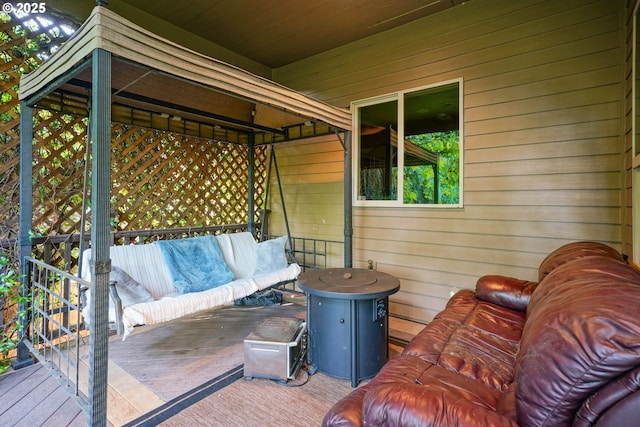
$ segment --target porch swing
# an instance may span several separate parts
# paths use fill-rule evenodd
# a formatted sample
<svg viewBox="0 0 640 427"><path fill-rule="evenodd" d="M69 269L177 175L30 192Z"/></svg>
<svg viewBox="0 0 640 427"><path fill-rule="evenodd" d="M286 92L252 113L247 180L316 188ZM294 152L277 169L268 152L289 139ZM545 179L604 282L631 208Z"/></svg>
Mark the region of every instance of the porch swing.
<svg viewBox="0 0 640 427"><path fill-rule="evenodd" d="M91 323L88 392L87 400L79 402L88 413L92 425L104 425L106 411L108 334L109 276L111 270L110 237L110 167L112 106L116 104L153 112L159 115L178 115L182 118L207 125L211 133L210 138L249 145L249 230L254 234L253 151L255 146L292 140L297 132L291 132L310 122L323 126L323 134L348 132L351 126L351 115L347 110L331 106L230 65L202 55L164 39L120 17L102 6L97 6L86 21L58 52L36 70L22 78L20 84L21 134L20 260L25 263L31 253L29 234L32 223L33 109L38 107L50 94L56 93L62 101L66 95L79 96L89 90L91 94L90 124L92 169L91 212L91 253L90 276L95 304L91 305L90 315ZM18 363L29 358L28 352L37 350L30 340L27 326L18 353ZM345 203L345 264L350 264L350 211ZM350 192L350 174L345 170L345 202ZM345 147L345 168L350 167L347 143ZM25 278L21 288L27 292L32 284Z"/></svg>

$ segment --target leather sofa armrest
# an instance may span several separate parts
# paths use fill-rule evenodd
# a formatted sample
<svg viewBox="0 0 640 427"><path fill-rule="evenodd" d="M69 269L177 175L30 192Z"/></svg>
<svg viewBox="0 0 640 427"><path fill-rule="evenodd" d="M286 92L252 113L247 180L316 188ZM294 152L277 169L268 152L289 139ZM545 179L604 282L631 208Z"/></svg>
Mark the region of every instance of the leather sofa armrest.
<svg viewBox="0 0 640 427"><path fill-rule="evenodd" d="M575 417L574 426L581 427L586 427L596 425L601 426L615 426L632 425L636 424L638 415L637 411L640 406L640 367L639 367L612 381L585 400Z"/></svg>
<svg viewBox="0 0 640 427"><path fill-rule="evenodd" d="M505 276L495 275L487 275L479 278L476 284L476 295L478 299L522 312L526 312L530 297L538 284L537 282L532 282Z"/></svg>
<svg viewBox="0 0 640 427"><path fill-rule="evenodd" d="M369 388L368 385L363 385L353 391L334 405L326 414L322 422L322 427L362 427L362 401L366 392Z"/></svg>

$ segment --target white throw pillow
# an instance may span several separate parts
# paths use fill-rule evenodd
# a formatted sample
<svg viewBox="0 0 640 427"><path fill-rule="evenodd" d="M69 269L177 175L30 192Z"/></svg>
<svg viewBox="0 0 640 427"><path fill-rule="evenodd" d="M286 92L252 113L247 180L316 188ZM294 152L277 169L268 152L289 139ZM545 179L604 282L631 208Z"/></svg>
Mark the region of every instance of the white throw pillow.
<svg viewBox="0 0 640 427"><path fill-rule="evenodd" d="M110 281L116 281L116 289L121 300L123 308L134 304L153 301L153 296L146 288L132 278L127 272L116 266L113 266L110 274Z"/></svg>
<svg viewBox="0 0 640 427"><path fill-rule="evenodd" d="M283 236L278 238L264 241L257 244L255 250L256 267L253 274L256 275L268 273L286 268L288 265L285 252L285 247L288 240L288 236Z"/></svg>
<svg viewBox="0 0 640 427"><path fill-rule="evenodd" d="M145 288L131 277L128 273L116 266L112 266L109 278L110 281L116 281L116 289L121 300L122 304L122 308L138 303L154 301L152 294ZM82 311L85 324L88 327L90 323L89 310L91 302L91 293L90 290L86 292L86 301ZM109 293L109 322L116 322L115 305Z"/></svg>

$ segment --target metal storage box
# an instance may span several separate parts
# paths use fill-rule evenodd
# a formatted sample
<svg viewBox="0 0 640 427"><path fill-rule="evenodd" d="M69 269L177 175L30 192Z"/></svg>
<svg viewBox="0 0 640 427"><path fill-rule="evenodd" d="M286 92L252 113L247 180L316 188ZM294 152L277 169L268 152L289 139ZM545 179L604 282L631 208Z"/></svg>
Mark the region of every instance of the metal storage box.
<svg viewBox="0 0 640 427"><path fill-rule="evenodd" d="M302 365L306 351L306 323L302 319L278 317L267 317L244 341L244 376L248 379L256 377L273 379L283 381L296 378L298 372Z"/></svg>

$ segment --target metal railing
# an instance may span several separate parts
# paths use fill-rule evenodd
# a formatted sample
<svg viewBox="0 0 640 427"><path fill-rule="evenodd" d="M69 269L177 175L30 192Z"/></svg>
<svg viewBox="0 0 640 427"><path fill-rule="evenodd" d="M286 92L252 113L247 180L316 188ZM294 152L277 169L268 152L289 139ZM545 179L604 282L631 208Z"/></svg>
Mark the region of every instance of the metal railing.
<svg viewBox="0 0 640 427"><path fill-rule="evenodd" d="M163 229L150 229L113 232L111 236L113 245L144 244L159 240L170 240L209 234L219 234L227 232L247 231L247 224L230 224L225 225ZM32 237L33 256L45 263L67 271L75 272L79 262L79 253L81 237L79 234ZM310 269L327 268L332 258L342 261L343 242L337 241L300 237L291 237L292 246L291 250L303 270ZM15 239L0 240L0 248L14 248L17 244ZM89 248L90 235L86 234L84 238L84 247ZM265 234L264 239L273 237Z"/></svg>
<svg viewBox="0 0 640 427"><path fill-rule="evenodd" d="M37 236L31 237L32 251L33 257L41 260L48 264L64 270L74 272L79 264L81 234L66 234L64 235ZM193 227L185 227L166 229L150 229L126 231L118 231L111 234L112 245L139 244L149 243L153 241L190 237L207 234L218 234L228 232L247 231L247 224L230 224L224 225ZM17 247L18 243L16 239L0 239L0 248L11 249ZM84 247L89 248L90 236L87 232L84 237Z"/></svg>
<svg viewBox="0 0 640 427"><path fill-rule="evenodd" d="M88 331L82 331L81 298L81 289L87 287L89 283L69 273L32 258L25 258L25 266L26 282L30 287L28 312L24 329L23 341L33 355L51 374L70 395L74 397L83 410L88 411L87 384L86 370L82 367L80 358L82 339L88 336Z"/></svg>
<svg viewBox="0 0 640 427"><path fill-rule="evenodd" d="M343 242L312 238L296 237L291 237L291 242L292 246L291 251L298 264L299 264L303 271L309 269L313 270L327 268L331 259L336 259L340 257L340 252L343 247Z"/></svg>

